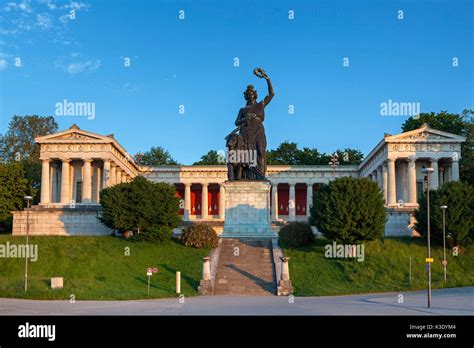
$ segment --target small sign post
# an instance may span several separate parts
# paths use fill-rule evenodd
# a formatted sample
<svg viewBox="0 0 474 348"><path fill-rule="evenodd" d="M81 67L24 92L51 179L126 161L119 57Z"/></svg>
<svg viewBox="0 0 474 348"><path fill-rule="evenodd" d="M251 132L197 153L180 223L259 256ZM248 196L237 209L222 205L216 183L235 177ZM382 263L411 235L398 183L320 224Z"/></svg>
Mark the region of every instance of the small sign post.
<svg viewBox="0 0 474 348"><path fill-rule="evenodd" d="M148 296L150 292L150 284L151 276L154 274L152 273L156 273L158 272L157 268L153 268L149 267L147 269L148 285Z"/></svg>

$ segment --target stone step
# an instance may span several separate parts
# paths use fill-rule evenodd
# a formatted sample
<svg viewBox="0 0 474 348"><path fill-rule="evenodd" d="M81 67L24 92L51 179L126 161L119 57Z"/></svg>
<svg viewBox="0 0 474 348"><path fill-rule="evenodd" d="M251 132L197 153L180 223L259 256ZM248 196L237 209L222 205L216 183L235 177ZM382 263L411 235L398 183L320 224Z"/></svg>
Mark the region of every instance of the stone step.
<svg viewBox="0 0 474 348"><path fill-rule="evenodd" d="M237 239L228 238L222 240L220 249L219 263L218 261L214 291L215 295L244 295L266 296L276 294L275 268L273 263L272 246L271 240L267 239L257 239L253 238ZM238 247L239 255L234 255L235 247Z"/></svg>

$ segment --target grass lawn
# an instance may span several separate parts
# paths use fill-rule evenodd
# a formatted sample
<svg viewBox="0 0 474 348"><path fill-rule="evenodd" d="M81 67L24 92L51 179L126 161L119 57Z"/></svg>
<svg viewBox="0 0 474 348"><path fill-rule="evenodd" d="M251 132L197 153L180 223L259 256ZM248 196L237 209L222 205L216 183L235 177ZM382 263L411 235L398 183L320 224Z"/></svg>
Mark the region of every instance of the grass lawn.
<svg viewBox="0 0 474 348"><path fill-rule="evenodd" d="M24 293L24 272L25 260L17 258L0 258L0 297L9 297L39 299L58 299L69 300L72 293L76 300L115 300L175 297L175 271L181 271L181 293L187 296L196 295L202 268L202 257L209 254L209 250L199 250L183 246L174 240L162 243L130 242L114 237L90 237L76 236L72 237L38 236L29 238L29 244L38 244L38 260L34 262L30 261L28 267L29 291ZM25 238L8 235L0 235L0 244L4 244L8 241L12 244L25 244ZM50 284L50 277L64 277L64 288L52 290ZM155 267L159 270L151 278L150 295L147 294L147 280L146 271L147 267ZM126 247L130 247L130 256L125 255Z"/></svg>
<svg viewBox="0 0 474 348"><path fill-rule="evenodd" d="M323 238L318 238L313 245L296 249L283 248L285 255L291 258L289 262L290 274L295 291L295 295L302 296L337 295L358 293L399 291L410 290L421 290L427 288L427 273L425 267L425 260L427 253L426 243L422 238L386 238L382 241L365 242L365 260L361 262L353 259L331 259L324 256L325 250L324 245L333 243ZM432 247L432 256L434 260L432 267L432 288L474 286L474 251L472 247L455 257L447 250L447 282L443 282L443 251L441 247ZM411 284L409 280L409 256L412 256L412 275Z"/></svg>

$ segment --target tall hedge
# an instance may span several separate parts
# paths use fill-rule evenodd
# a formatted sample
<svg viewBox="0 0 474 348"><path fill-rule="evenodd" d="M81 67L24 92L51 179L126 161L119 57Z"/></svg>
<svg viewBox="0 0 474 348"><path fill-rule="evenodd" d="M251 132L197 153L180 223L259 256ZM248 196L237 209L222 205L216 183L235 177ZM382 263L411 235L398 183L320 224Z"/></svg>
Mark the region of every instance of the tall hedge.
<svg viewBox="0 0 474 348"><path fill-rule="evenodd" d="M9 229L11 226L12 216L10 211L22 210L25 205L24 196L32 194L32 189L25 177L23 165L19 162L13 162L8 164L0 163L0 224L5 224Z"/></svg>
<svg viewBox="0 0 474 348"><path fill-rule="evenodd" d="M441 206L445 205L448 206L446 213L446 234L449 245L459 245L464 246L474 241L474 186L463 182L458 181L454 182L449 182L445 184L437 190L430 190L430 224L431 236L434 243L442 244L443 230L443 218ZM427 226L427 196L424 191L418 197L419 209L414 213L417 220L416 229L421 235L426 236Z"/></svg>
<svg viewBox="0 0 474 348"><path fill-rule="evenodd" d="M310 223L316 226L320 232L330 239L345 243L350 243L367 240L372 240L383 237L386 219L386 214L383 195L377 184L366 178L360 178L344 177L332 181L328 184L321 185L319 190L314 194L313 201L313 205L310 212Z"/></svg>
<svg viewBox="0 0 474 348"><path fill-rule="evenodd" d="M141 176L139 176L129 183L122 183L102 190L100 194L100 203L103 208L103 215L101 221L107 226L112 229L122 231L139 231L145 233L152 233L155 235L163 235L163 230L169 231L170 236L173 228L179 225L181 218L178 214L179 206L179 201L175 194L175 190L174 186L163 183L154 183ZM156 233L157 229L160 229L160 234Z"/></svg>

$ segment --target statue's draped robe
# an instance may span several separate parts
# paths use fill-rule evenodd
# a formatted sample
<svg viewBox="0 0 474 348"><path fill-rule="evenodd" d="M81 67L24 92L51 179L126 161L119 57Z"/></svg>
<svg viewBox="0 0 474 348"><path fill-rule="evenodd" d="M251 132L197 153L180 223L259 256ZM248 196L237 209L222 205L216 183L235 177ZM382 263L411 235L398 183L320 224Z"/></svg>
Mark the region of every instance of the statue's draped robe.
<svg viewBox="0 0 474 348"><path fill-rule="evenodd" d="M256 167L251 164L249 166L245 165L242 175L242 179L249 180L265 180L266 166L267 168L266 157L266 139L264 125L263 127L265 102L268 97L261 101L252 105L247 105L240 109L235 124L240 127L240 135L242 136L245 143L245 149L252 151L252 157L256 153L257 156Z"/></svg>

